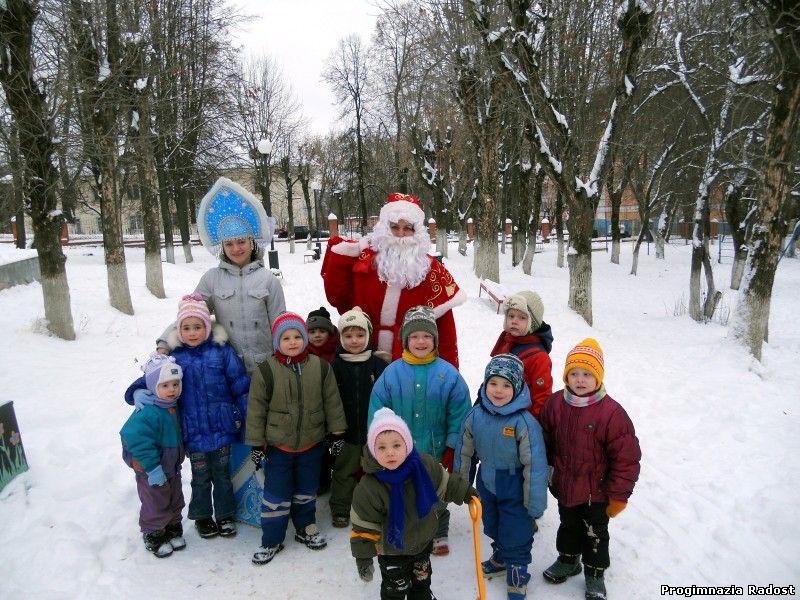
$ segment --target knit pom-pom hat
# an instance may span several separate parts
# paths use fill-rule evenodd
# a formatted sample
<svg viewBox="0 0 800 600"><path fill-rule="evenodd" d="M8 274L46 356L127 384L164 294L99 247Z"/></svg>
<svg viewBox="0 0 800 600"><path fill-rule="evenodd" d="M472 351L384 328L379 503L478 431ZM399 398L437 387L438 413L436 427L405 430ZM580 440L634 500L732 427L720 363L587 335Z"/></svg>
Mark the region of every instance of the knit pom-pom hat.
<svg viewBox="0 0 800 600"><path fill-rule="evenodd" d="M520 291L506 298L503 305L505 314L511 309L515 309L528 314L529 323L528 334L532 333L538 329L543 322L544 306L541 298L538 293L531 291Z"/></svg>
<svg viewBox="0 0 800 600"><path fill-rule="evenodd" d="M174 357L153 352L148 358L142 367L144 373L145 381L148 390L157 396L157 388L159 384L165 383L174 380L181 381L183 376L182 367L175 362Z"/></svg>
<svg viewBox="0 0 800 600"><path fill-rule="evenodd" d="M602 385L604 377L604 357L603 352L597 341L592 338L586 338L578 344L568 353L563 374L563 382L567 384L567 376L570 370L577 368L584 369L593 375L596 380L597 390Z"/></svg>
<svg viewBox="0 0 800 600"><path fill-rule="evenodd" d="M308 331L305 322L301 316L295 313L289 312L285 312L278 316L273 323L272 328L272 333L273 345L276 349L279 348L279 341L284 332L290 329L295 329L299 331L303 341L303 350L308 346Z"/></svg>
<svg viewBox="0 0 800 600"><path fill-rule="evenodd" d="M357 327L362 329L366 332L368 336L372 336L372 325L369 316L358 306L356 306L342 314L338 320L337 327L340 333L343 333L346 328L353 327Z"/></svg>
<svg viewBox="0 0 800 600"><path fill-rule="evenodd" d="M371 424L368 430L368 437L367 442L370 453L375 457L375 445L378 435L387 431L395 431L402 437L406 445L406 457L413 449L413 440L409 428L402 418L396 415L391 409L385 407L376 411Z"/></svg>
<svg viewBox="0 0 800 600"><path fill-rule="evenodd" d="M492 376L502 377L511 383L514 393L514 397L518 396L522 389L525 382L524 377L524 367L522 361L514 355L510 354L500 354L493 357L489 362L485 370L484 381L484 385Z"/></svg>
<svg viewBox="0 0 800 600"><path fill-rule="evenodd" d="M411 333L422 331L426 332L432 335L434 339L434 348L438 348L438 330L436 322L436 318L433 310L426 306L421 305L410 308L405 314L400 331L400 335L403 348L408 350L408 339Z"/></svg>
<svg viewBox="0 0 800 600"><path fill-rule="evenodd" d="M182 343L184 341L181 335L181 325L184 320L190 317L194 317L199 319L204 323L206 331L205 338L207 340L211 332L210 312L202 296L197 293L191 293L183 296L179 304L179 308L176 322L178 338Z"/></svg>
<svg viewBox="0 0 800 600"><path fill-rule="evenodd" d="M307 328L309 331L315 329L322 329L329 332L332 336L335 332L335 328L331 320L331 313L324 307L320 307L319 309L311 311L308 315L306 322Z"/></svg>

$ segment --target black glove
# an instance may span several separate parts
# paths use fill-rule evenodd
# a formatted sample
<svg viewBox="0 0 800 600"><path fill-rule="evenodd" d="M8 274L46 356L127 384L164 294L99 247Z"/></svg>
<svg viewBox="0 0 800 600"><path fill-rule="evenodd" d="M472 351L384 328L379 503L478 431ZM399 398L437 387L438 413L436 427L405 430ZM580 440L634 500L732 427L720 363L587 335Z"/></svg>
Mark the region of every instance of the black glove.
<svg viewBox="0 0 800 600"><path fill-rule="evenodd" d="M356 561L358 573L361 580L365 582L369 582L372 581L374 573L374 567L372 559L361 558L357 558Z"/></svg>
<svg viewBox="0 0 800 600"><path fill-rule="evenodd" d="M331 455L335 457L340 455L344 447L345 442L343 434L329 434L328 439L329 451Z"/></svg>
<svg viewBox="0 0 800 600"><path fill-rule="evenodd" d="M261 447L252 447L250 458L253 463L254 463L256 471L260 469L262 465L262 462L265 458L265 453Z"/></svg>

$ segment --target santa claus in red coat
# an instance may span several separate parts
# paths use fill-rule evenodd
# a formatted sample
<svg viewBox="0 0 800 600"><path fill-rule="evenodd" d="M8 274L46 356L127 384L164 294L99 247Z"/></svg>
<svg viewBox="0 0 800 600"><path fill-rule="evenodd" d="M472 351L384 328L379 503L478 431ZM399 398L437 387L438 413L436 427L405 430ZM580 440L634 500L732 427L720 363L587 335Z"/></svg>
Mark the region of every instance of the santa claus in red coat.
<svg viewBox="0 0 800 600"><path fill-rule="evenodd" d="M459 289L452 276L442 264L428 254L430 239L425 223L425 216L418 200L410 195L397 193L390 195L382 210L372 234L357 241L347 240L337 236L329 240L322 268L322 274L327 299L341 314L357 305L370 316L373 326L373 348L380 352L390 353L393 360L401 356L403 349L398 334L405 312L412 307L424 304L432 309L437 318L440 357L458 367L457 339L455 324L451 309L466 301L466 294Z"/></svg>

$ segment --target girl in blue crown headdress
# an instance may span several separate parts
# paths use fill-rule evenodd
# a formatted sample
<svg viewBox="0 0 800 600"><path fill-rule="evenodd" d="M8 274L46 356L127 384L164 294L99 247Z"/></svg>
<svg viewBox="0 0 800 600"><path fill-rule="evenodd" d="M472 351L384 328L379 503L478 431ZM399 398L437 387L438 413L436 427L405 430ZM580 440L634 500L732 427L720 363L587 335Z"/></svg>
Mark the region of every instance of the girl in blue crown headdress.
<svg viewBox="0 0 800 600"><path fill-rule="evenodd" d="M194 291L201 295L218 322L224 326L231 344L242 359L249 373L273 353L271 327L275 318L286 310L283 289L277 277L264 265L259 244L268 244L272 235L272 228L261 204L251 193L228 179L220 178L203 199L198 210L197 222L200 239L207 250L220 257L220 264L205 273ZM158 338L157 345L160 352L170 352L170 347L167 341L172 325Z"/></svg>

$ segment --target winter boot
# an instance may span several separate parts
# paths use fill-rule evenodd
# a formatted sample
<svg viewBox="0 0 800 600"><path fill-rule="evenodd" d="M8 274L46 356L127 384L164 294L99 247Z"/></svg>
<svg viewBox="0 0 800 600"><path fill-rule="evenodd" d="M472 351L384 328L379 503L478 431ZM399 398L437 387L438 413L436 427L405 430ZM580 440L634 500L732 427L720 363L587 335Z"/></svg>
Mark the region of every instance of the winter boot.
<svg viewBox="0 0 800 600"><path fill-rule="evenodd" d="M219 519L216 524L220 536L227 537L232 537L236 535L237 531L237 526L232 518Z"/></svg>
<svg viewBox="0 0 800 600"><path fill-rule="evenodd" d="M195 521L195 527L200 537L205 538L210 538L220 534L217 525L212 518L206 518L204 519L199 519Z"/></svg>
<svg viewBox="0 0 800 600"><path fill-rule="evenodd" d="M527 571L527 565L509 565L506 572L507 582L507 596L508 600L524 600L526 596L527 585L530 579L530 575Z"/></svg>
<svg viewBox="0 0 800 600"><path fill-rule="evenodd" d="M310 549L315 550L321 550L327 546L327 542L324 536L320 533L316 524L312 523L305 527L305 529L301 531L296 531L295 536L295 540L304 544Z"/></svg>
<svg viewBox="0 0 800 600"><path fill-rule="evenodd" d="M493 553L489 559L481 563L482 573L487 580L506 574L506 565L498 559L497 554Z"/></svg>
<svg viewBox="0 0 800 600"><path fill-rule="evenodd" d="M549 567L543 572L543 576L548 582L556 584L562 583L570 577L581 573L580 555L575 555L559 554L558 559Z"/></svg>
<svg viewBox="0 0 800 600"><path fill-rule="evenodd" d="M166 530L159 530L157 531L143 534L143 538L146 549L151 552L157 557L161 558L169 556L173 553L173 549L167 538Z"/></svg>
<svg viewBox="0 0 800 600"><path fill-rule="evenodd" d="M177 551L182 550L186 547L186 542L183 536L183 530L181 522L168 524L165 530L167 538L173 550Z"/></svg>
<svg viewBox="0 0 800 600"><path fill-rule="evenodd" d="M274 556L284 548L283 544L277 544L279 545L264 547L266 546L260 546L258 550L254 554L252 558L252 563L260 566L269 563L274 557Z"/></svg>
<svg viewBox="0 0 800 600"><path fill-rule="evenodd" d="M604 569L587 566L585 566L584 574L586 587L585 598L587 600L607 600L606 590L604 582Z"/></svg>

